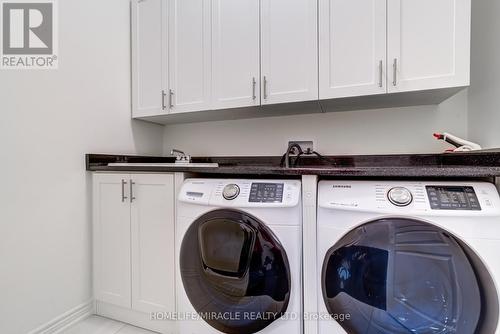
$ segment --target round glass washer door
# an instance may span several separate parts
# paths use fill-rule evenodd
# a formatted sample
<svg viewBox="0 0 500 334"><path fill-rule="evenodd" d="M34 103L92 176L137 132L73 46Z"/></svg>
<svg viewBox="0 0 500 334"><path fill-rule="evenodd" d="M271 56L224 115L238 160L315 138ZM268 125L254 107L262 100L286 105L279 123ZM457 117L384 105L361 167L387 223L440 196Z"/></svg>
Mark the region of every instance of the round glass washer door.
<svg viewBox="0 0 500 334"><path fill-rule="evenodd" d="M322 269L322 282L323 298L328 311L333 319L345 319L340 324L348 334L458 333L462 334L484 333L480 328L486 306L482 299L482 288L465 248L456 238L436 226L418 220L394 218L377 220L358 227L347 234L327 252Z"/></svg>
<svg viewBox="0 0 500 334"><path fill-rule="evenodd" d="M182 241L180 255L180 271L185 291L193 307L208 324L221 332L229 334L249 334L258 332L278 319L285 313L289 303L291 280L288 260L284 248L270 229L256 218L246 213L234 210L214 210L198 218L188 229Z"/></svg>

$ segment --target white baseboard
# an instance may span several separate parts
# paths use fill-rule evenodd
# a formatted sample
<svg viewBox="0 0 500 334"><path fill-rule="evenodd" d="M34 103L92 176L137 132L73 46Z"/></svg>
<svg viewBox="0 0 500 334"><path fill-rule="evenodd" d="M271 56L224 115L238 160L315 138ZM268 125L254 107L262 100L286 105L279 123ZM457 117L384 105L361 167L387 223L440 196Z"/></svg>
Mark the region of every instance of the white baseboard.
<svg viewBox="0 0 500 334"><path fill-rule="evenodd" d="M151 315L148 313L141 312L130 309L117 306L100 301L96 301L96 314L107 318L115 320L162 334L172 334L177 333L177 329L175 321L171 321L151 320Z"/></svg>
<svg viewBox="0 0 500 334"><path fill-rule="evenodd" d="M86 302L62 314L53 319L39 327L29 332L28 334L55 334L60 333L64 330L78 322L86 318L95 313L95 305L93 299Z"/></svg>

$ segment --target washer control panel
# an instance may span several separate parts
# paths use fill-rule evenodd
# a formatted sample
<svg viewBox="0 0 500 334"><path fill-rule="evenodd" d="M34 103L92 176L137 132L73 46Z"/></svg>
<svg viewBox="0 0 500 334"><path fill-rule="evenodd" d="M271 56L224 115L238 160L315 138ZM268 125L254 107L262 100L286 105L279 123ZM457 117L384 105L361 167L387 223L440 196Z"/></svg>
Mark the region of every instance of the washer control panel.
<svg viewBox="0 0 500 334"><path fill-rule="evenodd" d="M426 186L426 190L428 195L430 205L432 210L482 210L477 196L473 187L469 186L448 186L434 185L432 186Z"/></svg>
<svg viewBox="0 0 500 334"><path fill-rule="evenodd" d="M301 184L300 180L269 180L265 179L261 180L233 179L187 179L183 184L178 196L179 201L201 205L209 205L225 207L239 207L243 208L258 207L268 208L281 207L294 207L298 205L301 199Z"/></svg>
<svg viewBox="0 0 500 334"><path fill-rule="evenodd" d="M251 186L249 198L249 202L256 203L281 203L283 199L283 195L284 185L283 183L252 183Z"/></svg>

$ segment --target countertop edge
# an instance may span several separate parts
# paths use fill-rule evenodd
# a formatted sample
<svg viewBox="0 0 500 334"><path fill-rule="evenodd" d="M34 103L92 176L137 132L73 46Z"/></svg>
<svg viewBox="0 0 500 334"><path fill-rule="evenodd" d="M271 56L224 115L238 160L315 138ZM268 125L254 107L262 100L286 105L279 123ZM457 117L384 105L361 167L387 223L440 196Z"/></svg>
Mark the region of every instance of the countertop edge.
<svg viewBox="0 0 500 334"><path fill-rule="evenodd" d="M288 169L282 168L269 168L254 166L208 168L158 167L115 167L99 166L88 170L94 172L125 172L176 173L174 172L221 175L259 175L294 176L307 175L330 176L347 177L345 176L360 177L469 177L473 178L492 177L500 177L500 167L491 168L487 167L426 167L422 168L418 167L412 168L380 168L376 167L372 168L292 168Z"/></svg>
<svg viewBox="0 0 500 334"><path fill-rule="evenodd" d="M306 164L295 168L284 168L279 166L280 157L274 156L252 157L202 157L192 158L197 162L218 162L221 167L190 167L186 166L176 167L141 166L107 166L108 162L148 162L157 163L174 161L172 157L167 157L91 154L85 156L86 167L87 171L96 172L120 172L173 173L178 172L208 175L298 176L305 175L312 175L338 177L404 177L483 178L500 177L500 152L485 152L481 153L453 154L378 155L354 156L330 156L325 160L312 159L306 160ZM337 161L338 165L333 164L328 161Z"/></svg>

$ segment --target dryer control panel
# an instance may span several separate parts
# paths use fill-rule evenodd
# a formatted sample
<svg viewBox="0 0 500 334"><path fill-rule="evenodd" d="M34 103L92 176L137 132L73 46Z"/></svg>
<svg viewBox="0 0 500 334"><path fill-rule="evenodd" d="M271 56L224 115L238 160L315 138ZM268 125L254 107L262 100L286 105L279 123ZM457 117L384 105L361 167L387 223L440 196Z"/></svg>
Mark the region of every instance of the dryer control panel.
<svg viewBox="0 0 500 334"><path fill-rule="evenodd" d="M433 181L428 182L402 181L321 181L319 187L319 206L324 208L395 214L400 213L405 214L454 215L479 215L500 214L500 199L498 191L494 184L483 182L455 182L445 181L441 182Z"/></svg>
<svg viewBox="0 0 500 334"><path fill-rule="evenodd" d="M433 185L431 186L426 186L426 189L430 204L431 209L436 210L481 210L481 207L473 186L447 186Z"/></svg>

